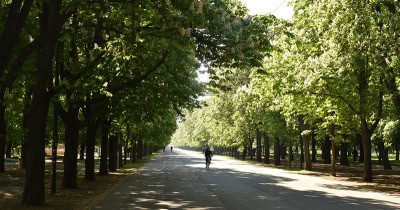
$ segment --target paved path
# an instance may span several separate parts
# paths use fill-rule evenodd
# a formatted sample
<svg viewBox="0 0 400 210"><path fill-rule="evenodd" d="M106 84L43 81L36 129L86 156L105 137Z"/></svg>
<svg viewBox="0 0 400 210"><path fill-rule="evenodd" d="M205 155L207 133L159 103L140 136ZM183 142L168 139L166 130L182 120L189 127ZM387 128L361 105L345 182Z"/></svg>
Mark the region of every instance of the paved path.
<svg viewBox="0 0 400 210"><path fill-rule="evenodd" d="M210 170L205 170L205 161L202 154L174 148L174 152L167 152L159 154L144 166L140 172L127 178L125 182L95 206L94 209L229 209L316 209L320 210L357 209L363 210L370 209L400 209L400 197L392 196L382 193L359 190L358 187L363 183L357 183L334 181L306 175L301 175L281 170L246 164L247 163L218 156L213 158Z"/></svg>

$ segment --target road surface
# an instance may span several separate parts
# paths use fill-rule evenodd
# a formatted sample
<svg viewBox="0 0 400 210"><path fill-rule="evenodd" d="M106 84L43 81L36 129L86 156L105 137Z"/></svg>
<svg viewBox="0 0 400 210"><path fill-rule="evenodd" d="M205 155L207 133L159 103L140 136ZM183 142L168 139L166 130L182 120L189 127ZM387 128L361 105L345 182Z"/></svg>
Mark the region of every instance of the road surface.
<svg viewBox="0 0 400 210"><path fill-rule="evenodd" d="M93 209L221 209L310 209L327 210L332 209L336 210L343 209L400 209L400 197L377 192L363 191L358 188L364 183L356 183L328 180L318 177L298 174L281 170L254 165L220 156L214 156L209 170L205 169L205 161L203 155L197 152L188 151L174 148L173 152L167 151L156 156L143 167L139 173L129 176L124 183L99 202Z"/></svg>

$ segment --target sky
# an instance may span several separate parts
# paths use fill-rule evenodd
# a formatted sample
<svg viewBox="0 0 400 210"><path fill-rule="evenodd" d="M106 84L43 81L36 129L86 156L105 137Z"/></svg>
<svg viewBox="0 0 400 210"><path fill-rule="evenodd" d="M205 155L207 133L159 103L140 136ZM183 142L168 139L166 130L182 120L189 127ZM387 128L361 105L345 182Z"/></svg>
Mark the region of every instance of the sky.
<svg viewBox="0 0 400 210"><path fill-rule="evenodd" d="M239 0L242 2L249 8L249 14L265 14L269 13L274 15L279 18L286 19L291 19L293 12L293 11L292 7L287 5L290 0ZM198 74L198 80L204 82L208 82L208 74L204 73L206 74Z"/></svg>

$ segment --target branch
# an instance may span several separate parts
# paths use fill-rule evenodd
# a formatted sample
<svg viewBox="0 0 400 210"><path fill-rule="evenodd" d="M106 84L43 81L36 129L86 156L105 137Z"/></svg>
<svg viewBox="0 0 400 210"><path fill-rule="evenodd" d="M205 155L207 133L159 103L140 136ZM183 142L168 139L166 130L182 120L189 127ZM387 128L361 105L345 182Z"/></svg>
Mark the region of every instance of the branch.
<svg viewBox="0 0 400 210"><path fill-rule="evenodd" d="M123 89L136 87L137 86L143 81L146 79L162 65L165 61L169 53L170 52L165 52L159 61L144 74L138 77L131 80L125 82L119 85L113 86L115 87L110 87L109 91L112 93L118 92L119 91Z"/></svg>
<svg viewBox="0 0 400 210"><path fill-rule="evenodd" d="M381 90L379 90L379 94L378 111L377 116L374 123L373 124L370 129L370 133L374 133L373 132L377 127L382 117L383 109L383 91ZM380 84L383 84L383 79L381 78Z"/></svg>
<svg viewBox="0 0 400 210"><path fill-rule="evenodd" d="M359 111L356 110L355 107L342 96L338 94L336 94L322 93L310 92L311 94L318 95L327 96L339 99L341 101L347 105L348 105L348 106L354 113L359 114Z"/></svg>
<svg viewBox="0 0 400 210"><path fill-rule="evenodd" d="M7 88L11 88L13 83L16 79L25 62L30 55L39 47L38 42L36 38L35 40L25 46L20 52L12 65L11 64L10 70L1 86L0 91L3 93Z"/></svg>

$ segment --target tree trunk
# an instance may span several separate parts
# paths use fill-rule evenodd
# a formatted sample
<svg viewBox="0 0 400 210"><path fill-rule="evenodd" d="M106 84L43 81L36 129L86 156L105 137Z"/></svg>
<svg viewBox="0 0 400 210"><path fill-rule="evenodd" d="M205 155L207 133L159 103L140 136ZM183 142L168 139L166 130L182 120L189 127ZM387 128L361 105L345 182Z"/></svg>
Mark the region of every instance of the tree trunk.
<svg viewBox="0 0 400 210"><path fill-rule="evenodd" d="M317 162L316 155L317 157L316 142L317 144L316 139L316 135L314 131L314 130L313 128L311 136L312 146L312 154L311 161L313 162Z"/></svg>
<svg viewBox="0 0 400 210"><path fill-rule="evenodd" d="M118 168L122 168L124 166L123 161L123 145L119 143L118 146Z"/></svg>
<svg viewBox="0 0 400 210"><path fill-rule="evenodd" d="M334 132L331 133L332 137L331 141L332 145L332 163L331 174L332 176L336 176L336 152L335 139Z"/></svg>
<svg viewBox="0 0 400 210"><path fill-rule="evenodd" d="M132 162L136 162L137 158L137 142L135 138L136 137L131 137L131 160Z"/></svg>
<svg viewBox="0 0 400 210"><path fill-rule="evenodd" d="M330 137L328 136L326 136L323 143L323 152L324 150L323 154L324 162L322 163L327 164L331 164L331 150L332 146Z"/></svg>
<svg viewBox="0 0 400 210"><path fill-rule="evenodd" d="M342 141L340 147L340 165L342 165L349 166L350 164L349 165L348 154L348 143Z"/></svg>
<svg viewBox="0 0 400 210"><path fill-rule="evenodd" d="M248 151L250 154L250 160L253 160L254 159L253 146L253 141L254 141L249 135L249 143L248 147L249 151Z"/></svg>
<svg viewBox="0 0 400 210"><path fill-rule="evenodd" d="M79 159L81 160L85 160L85 152L86 146L84 140L80 145L80 150L79 154L80 152Z"/></svg>
<svg viewBox="0 0 400 210"><path fill-rule="evenodd" d="M23 130L23 135L21 153L21 159L22 166L21 164L20 168L25 169L26 167L26 161L27 149L28 135L27 130L28 132L29 110L29 104L28 102L31 94L27 93L26 92L24 99L23 121L23 126L22 124Z"/></svg>
<svg viewBox="0 0 400 210"><path fill-rule="evenodd" d="M292 168L292 157L293 159L292 144L291 139L289 139L289 154L288 163L288 167L289 169Z"/></svg>
<svg viewBox="0 0 400 210"><path fill-rule="evenodd" d="M270 164L270 149L269 138L266 132L263 132L264 142L264 148L265 146L264 153L264 163L269 164Z"/></svg>
<svg viewBox="0 0 400 210"><path fill-rule="evenodd" d="M364 151L364 168L363 181L368 182L372 182L373 179L372 174L371 154L371 138L368 127L367 126L367 122L364 118L364 120L361 120L362 134L362 140Z"/></svg>
<svg viewBox="0 0 400 210"><path fill-rule="evenodd" d="M384 143L381 139L377 144L380 155L382 158L382 163L384 167L384 170L392 170L392 168L389 160L388 153L388 148L385 148Z"/></svg>
<svg viewBox="0 0 400 210"><path fill-rule="evenodd" d="M242 160L245 160L246 159L247 147L248 146L244 146L244 149L242 155Z"/></svg>
<svg viewBox="0 0 400 210"><path fill-rule="evenodd" d="M128 136L125 140L124 149L124 165L128 164L127 163L127 159L128 155L129 152L128 151Z"/></svg>
<svg viewBox="0 0 400 210"><path fill-rule="evenodd" d="M0 105L0 173L4 173L5 171L5 161L4 156L6 144L6 126L5 113L5 109L6 107L1 104Z"/></svg>
<svg viewBox="0 0 400 210"><path fill-rule="evenodd" d="M102 130L101 128L102 133L101 138L101 151L100 164L99 175L107 175L108 173L108 163L107 165L108 159L108 158L109 138L109 134L111 123L112 122L108 120L104 120L102 124Z"/></svg>
<svg viewBox="0 0 400 210"><path fill-rule="evenodd" d="M137 145L137 159L142 159L143 157L143 146L144 148L143 143L143 139L139 134Z"/></svg>
<svg viewBox="0 0 400 210"><path fill-rule="evenodd" d="M308 134L307 135L303 137L304 143L304 150L305 166L305 170L309 170L310 171L312 170L312 166L309 145L309 141L311 136L312 135Z"/></svg>
<svg viewBox="0 0 400 210"><path fill-rule="evenodd" d="M65 142L64 165L63 188L70 189L77 188L77 158L79 131L79 121L78 117L79 111L78 107L71 106L66 114L66 117L64 122L65 132Z"/></svg>
<svg viewBox="0 0 400 210"><path fill-rule="evenodd" d="M256 132L256 139L257 151L256 158L257 162L262 162L262 152L261 141L262 135L259 129L257 127Z"/></svg>
<svg viewBox="0 0 400 210"><path fill-rule="evenodd" d="M287 146L285 146L283 142L281 142L280 147L280 153L281 159L286 159L287 151Z"/></svg>
<svg viewBox="0 0 400 210"><path fill-rule="evenodd" d="M274 165L276 166L281 165L280 156L280 141L279 137L274 137Z"/></svg>
<svg viewBox="0 0 400 210"><path fill-rule="evenodd" d="M5 152L6 158L11 158L12 154L12 152L13 144L11 140L9 140L6 144L6 148Z"/></svg>
<svg viewBox="0 0 400 210"><path fill-rule="evenodd" d="M97 127L98 129L97 123L98 119L95 115L95 109L94 105L90 100L92 99L86 99L88 100L87 109L88 115L87 113L87 118L89 123L87 127L86 134L86 149L85 170L85 180L88 181L94 181L95 179L95 156L94 158L95 151L96 137Z"/></svg>
<svg viewBox="0 0 400 210"><path fill-rule="evenodd" d="M51 94L47 91L52 89L52 63L56 41L64 22L58 13L61 11L62 0L55 0L50 2L51 6L44 3L42 12L39 16L40 27L39 28L40 33L39 38L38 63L38 69L35 87L34 86L32 101L30 108L30 116L28 126L28 142L26 167L25 184L22 196L21 203L28 205L41 205L45 203L44 173L45 159L44 155L46 127L46 122L50 104Z"/></svg>
<svg viewBox="0 0 400 210"><path fill-rule="evenodd" d="M304 154L303 139L302 135L303 129L302 127L304 123L303 121L303 117L302 115L298 115L298 133L299 131L298 135L300 147L300 153L299 168L302 169L303 169L304 158Z"/></svg>
<svg viewBox="0 0 400 210"><path fill-rule="evenodd" d="M364 148L362 139L362 135L358 134L357 133L356 138L360 148L360 152L359 161L360 163L364 163Z"/></svg>
<svg viewBox="0 0 400 210"><path fill-rule="evenodd" d="M395 160L398 161L399 159L400 154L399 156L400 151L399 153L400 148L399 145L396 149L396 156Z"/></svg>
<svg viewBox="0 0 400 210"><path fill-rule="evenodd" d="M118 139L116 135L111 135L109 139L109 169L111 172L115 172L117 170L118 152Z"/></svg>

